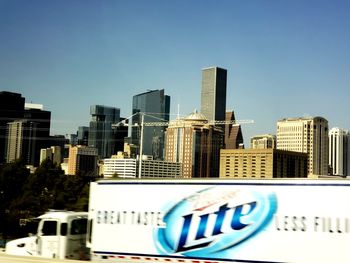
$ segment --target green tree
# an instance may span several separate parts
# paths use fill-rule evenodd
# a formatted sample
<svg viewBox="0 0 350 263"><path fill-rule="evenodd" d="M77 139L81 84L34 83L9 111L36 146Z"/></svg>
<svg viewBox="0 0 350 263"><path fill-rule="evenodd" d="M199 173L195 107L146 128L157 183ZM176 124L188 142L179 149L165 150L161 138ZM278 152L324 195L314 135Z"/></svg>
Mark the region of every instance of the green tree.
<svg viewBox="0 0 350 263"><path fill-rule="evenodd" d="M0 167L0 232L5 237L9 234L9 230L13 226L14 220L18 219L18 211L12 211L11 207L14 201L18 199L22 194L22 187L27 180L29 176L30 172L25 166L23 160L17 160L8 164L5 164Z"/></svg>
<svg viewBox="0 0 350 263"><path fill-rule="evenodd" d="M84 175L65 175L59 166L55 165L51 160L47 159L40 164L33 174L29 174L29 170L25 169L24 164L20 161L0 167L0 196L1 200L0 207L0 231L6 235L10 235L14 237L22 234L19 227L19 219L26 218L36 217L46 212L50 209L63 209L75 211L87 211L89 194L89 184L92 178Z"/></svg>

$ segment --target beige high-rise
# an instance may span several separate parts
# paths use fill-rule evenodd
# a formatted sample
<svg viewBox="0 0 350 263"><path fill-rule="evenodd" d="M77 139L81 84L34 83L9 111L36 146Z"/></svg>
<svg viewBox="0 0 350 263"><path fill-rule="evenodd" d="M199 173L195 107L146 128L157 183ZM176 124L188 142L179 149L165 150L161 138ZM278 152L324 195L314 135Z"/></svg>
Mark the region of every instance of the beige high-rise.
<svg viewBox="0 0 350 263"><path fill-rule="evenodd" d="M308 155L308 177L311 178L318 175L328 175L328 122L325 118L319 117L307 117L305 118L291 118L279 120L277 123L277 149L307 153Z"/></svg>
<svg viewBox="0 0 350 263"><path fill-rule="evenodd" d="M165 160L169 162L178 162L182 164L182 176L185 178L212 177L219 177L220 148L222 147L223 141L223 132L220 128L208 124L208 121L202 114L195 112L183 119L178 119L170 122L166 132Z"/></svg>

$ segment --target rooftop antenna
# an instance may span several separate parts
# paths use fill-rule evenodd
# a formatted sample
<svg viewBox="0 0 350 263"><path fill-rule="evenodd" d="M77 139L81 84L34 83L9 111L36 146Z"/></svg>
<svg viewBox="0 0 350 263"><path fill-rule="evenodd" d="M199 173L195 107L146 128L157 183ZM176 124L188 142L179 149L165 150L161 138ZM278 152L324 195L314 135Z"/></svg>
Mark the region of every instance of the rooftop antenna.
<svg viewBox="0 0 350 263"><path fill-rule="evenodd" d="M177 119L180 119L180 106L178 103L177 107L178 106Z"/></svg>

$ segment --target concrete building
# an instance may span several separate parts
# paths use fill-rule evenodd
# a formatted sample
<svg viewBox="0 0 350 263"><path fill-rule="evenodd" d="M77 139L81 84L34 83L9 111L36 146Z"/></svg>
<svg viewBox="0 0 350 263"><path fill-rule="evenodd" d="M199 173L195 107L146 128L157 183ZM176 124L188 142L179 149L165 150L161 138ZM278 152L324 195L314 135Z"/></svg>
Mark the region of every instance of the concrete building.
<svg viewBox="0 0 350 263"><path fill-rule="evenodd" d="M41 164L44 160L48 159L52 160L52 162L58 165L60 165L62 162L61 147L59 146L51 146L50 148L42 149L41 148L40 155L40 162Z"/></svg>
<svg viewBox="0 0 350 263"><path fill-rule="evenodd" d="M219 163L220 149L223 144L223 132L220 128L208 124L208 120L200 113L194 112L185 118L175 120L170 122L166 132L165 161L182 163L182 174L184 178L219 177Z"/></svg>
<svg viewBox="0 0 350 263"><path fill-rule="evenodd" d="M90 122L89 133L88 146L98 149L98 154L100 158L104 158L109 157L114 153L115 144L114 131L112 128L112 124L118 123L120 120L120 109L106 106L98 105L94 105L90 107L91 120Z"/></svg>
<svg viewBox="0 0 350 263"><path fill-rule="evenodd" d="M273 149L235 149L237 150L222 149L220 153L220 178L230 178L245 179L249 178L260 179L285 178L307 178L307 154Z"/></svg>
<svg viewBox="0 0 350 263"><path fill-rule="evenodd" d="M226 106L227 70L217 67L210 67L202 69L202 78L201 101L201 106L200 113L204 115L206 119L210 121L214 121L216 120L221 121L225 121Z"/></svg>
<svg viewBox="0 0 350 263"><path fill-rule="evenodd" d="M237 149L244 148L244 142L241 127L240 125L226 124L225 125L225 129L224 134L225 132L225 138L224 140L225 144L224 148L227 149ZM235 121L235 118L234 111L227 111L226 114L226 121Z"/></svg>
<svg viewBox="0 0 350 263"><path fill-rule="evenodd" d="M139 160L132 158L126 158L122 155L115 155L111 157L113 158L104 159L104 171L103 173L105 178L119 177L120 178L134 178L138 177L139 167ZM143 156L141 167L141 178L181 178L181 164L179 163L168 162L159 160L153 160L153 158L146 158Z"/></svg>
<svg viewBox="0 0 350 263"><path fill-rule="evenodd" d="M269 148L275 149L276 147L276 136L274 135L269 134L265 134L263 135L257 135L252 137L251 139L250 148L255 149L271 149Z"/></svg>
<svg viewBox="0 0 350 263"><path fill-rule="evenodd" d="M80 173L86 176L93 177L97 176L98 151L96 148L77 145L79 146L73 146L69 148L68 170L68 174L71 175L76 175Z"/></svg>
<svg viewBox="0 0 350 263"><path fill-rule="evenodd" d="M6 162L8 163L18 159L22 158L26 165L34 165L34 158L36 150L37 144L37 124L26 120L17 120L19 121L14 121L7 124L6 145Z"/></svg>
<svg viewBox="0 0 350 263"><path fill-rule="evenodd" d="M328 175L328 121L321 117L306 117L304 118L291 118L279 120L277 123L277 149L299 152L306 153L308 154L308 177L312 178L321 175Z"/></svg>
<svg viewBox="0 0 350 263"><path fill-rule="evenodd" d="M329 132L329 164L331 171L330 175L345 176L350 176L350 135L349 131L343 129L337 128L332 128Z"/></svg>
<svg viewBox="0 0 350 263"><path fill-rule="evenodd" d="M131 143L139 148L140 148L140 137L141 128L140 130L141 120L141 114L144 114L144 122L152 123L151 122L169 121L170 105L170 96L165 95L163 88L162 90L153 90L133 96L132 113L136 115L132 116L131 124L132 122ZM142 155L152 155L155 160L164 160L164 138L165 126L158 126L143 126L143 138Z"/></svg>
<svg viewBox="0 0 350 263"><path fill-rule="evenodd" d="M25 98L21 96L21 94L10 92L5 91L1 91L0 94L0 164L5 163L6 159L7 136L6 138L7 130L7 124L16 120L23 119L24 115L24 110Z"/></svg>

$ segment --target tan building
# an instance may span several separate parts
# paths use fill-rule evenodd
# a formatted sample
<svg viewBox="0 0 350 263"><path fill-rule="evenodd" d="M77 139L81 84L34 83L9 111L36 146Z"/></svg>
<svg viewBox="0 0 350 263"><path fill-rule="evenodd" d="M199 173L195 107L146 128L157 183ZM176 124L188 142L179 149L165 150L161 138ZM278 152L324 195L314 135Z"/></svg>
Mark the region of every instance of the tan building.
<svg viewBox="0 0 350 263"><path fill-rule="evenodd" d="M292 118L280 120L277 123L277 149L299 152L306 153L308 154L308 178L316 177L319 175L328 175L328 121L321 117L309 117L307 118Z"/></svg>
<svg viewBox="0 0 350 263"><path fill-rule="evenodd" d="M53 161L52 162L58 165L60 165L62 160L61 155L61 147L59 146L52 146L49 148L41 149L40 152L40 163L42 163L45 159L49 159Z"/></svg>
<svg viewBox="0 0 350 263"><path fill-rule="evenodd" d="M68 170L68 174L71 175L77 175L78 173L82 173L83 175L92 176L97 176L97 169L98 151L96 148L79 145L77 146L71 146L69 149Z"/></svg>
<svg viewBox="0 0 350 263"><path fill-rule="evenodd" d="M220 149L223 144L223 131L219 128L208 124L208 120L200 113L195 112L183 119L178 119L170 122L166 132L165 161L172 162L177 162L182 164L182 176L185 178L208 177L219 177L219 163Z"/></svg>
<svg viewBox="0 0 350 263"><path fill-rule="evenodd" d="M269 148L275 149L276 147L276 136L274 135L269 134L266 134L262 135L257 135L252 137L251 140L251 147L249 148L256 149L271 149Z"/></svg>
<svg viewBox="0 0 350 263"><path fill-rule="evenodd" d="M242 179L253 178L258 179L263 178L267 179L276 178L303 178L307 177L307 154L287 151L272 149L237 149L233 150L225 149L220 150L220 178L233 178Z"/></svg>

